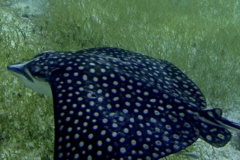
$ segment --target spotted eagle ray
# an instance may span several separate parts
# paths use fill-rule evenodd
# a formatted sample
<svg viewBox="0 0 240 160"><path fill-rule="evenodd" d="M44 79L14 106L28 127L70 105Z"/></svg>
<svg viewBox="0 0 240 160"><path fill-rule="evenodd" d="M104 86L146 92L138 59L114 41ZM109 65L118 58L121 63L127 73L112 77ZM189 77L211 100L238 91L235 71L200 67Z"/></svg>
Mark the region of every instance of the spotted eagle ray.
<svg viewBox="0 0 240 160"><path fill-rule="evenodd" d="M137 53L117 48L94 48L73 52L63 52L47 51L39 54L29 61L8 66L8 70L18 77L25 85L40 93L53 97L54 105L55 132L54 159L93 159L97 160L102 159L158 159L180 151L193 143L199 138L216 147L221 147L227 144L231 138L231 133L226 129L230 128L240 130L240 125L223 118L221 109L206 109L206 104L204 96L198 87L182 72L175 66L167 61L153 58Z"/></svg>

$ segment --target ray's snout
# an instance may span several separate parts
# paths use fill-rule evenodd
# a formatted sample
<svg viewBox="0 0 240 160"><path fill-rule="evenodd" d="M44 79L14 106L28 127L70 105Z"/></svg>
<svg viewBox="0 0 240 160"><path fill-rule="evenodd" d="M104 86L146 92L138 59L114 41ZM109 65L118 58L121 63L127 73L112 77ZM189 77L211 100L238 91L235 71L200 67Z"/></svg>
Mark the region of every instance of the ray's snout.
<svg viewBox="0 0 240 160"><path fill-rule="evenodd" d="M21 64L15 64L7 66L7 69L12 72L22 73L20 72L22 72L22 68Z"/></svg>
<svg viewBox="0 0 240 160"><path fill-rule="evenodd" d="M13 74L18 77L21 76L23 76L28 80L32 82L33 82L33 80L26 71L26 64L29 62L24 62L22 63L18 63L11 65L7 66L8 71L9 71Z"/></svg>

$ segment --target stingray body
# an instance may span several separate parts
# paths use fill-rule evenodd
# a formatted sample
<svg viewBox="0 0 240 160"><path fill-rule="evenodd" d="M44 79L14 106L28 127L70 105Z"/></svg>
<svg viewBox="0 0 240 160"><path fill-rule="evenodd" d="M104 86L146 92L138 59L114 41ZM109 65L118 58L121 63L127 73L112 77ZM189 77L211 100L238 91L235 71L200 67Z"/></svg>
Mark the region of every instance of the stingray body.
<svg viewBox="0 0 240 160"><path fill-rule="evenodd" d="M156 59L138 53L116 48L95 48L74 52L60 52L48 51L40 53L30 61L8 66L9 70L21 79L24 84L41 93L48 95L52 95L54 102L55 132L55 140L54 159L61 159L158 159L182 150L193 143L199 138L201 138L215 147L223 147L231 138L231 134L226 128L227 126L231 128L240 129L239 125L229 121L221 116L223 112L219 109L205 109L206 105L205 99L198 87L184 74L176 67L172 64L164 60Z"/></svg>

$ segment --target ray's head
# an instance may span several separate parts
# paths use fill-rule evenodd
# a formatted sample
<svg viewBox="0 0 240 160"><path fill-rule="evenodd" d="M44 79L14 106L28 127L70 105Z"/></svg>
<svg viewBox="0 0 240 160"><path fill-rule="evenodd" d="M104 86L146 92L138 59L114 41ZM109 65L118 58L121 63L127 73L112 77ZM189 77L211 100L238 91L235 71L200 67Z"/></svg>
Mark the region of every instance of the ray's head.
<svg viewBox="0 0 240 160"><path fill-rule="evenodd" d="M57 62L53 60L55 52L49 51L48 51L40 53L31 60L26 62L18 63L10 65L7 67L10 72L17 77L18 77L21 82L25 85L37 92L48 96L52 96L51 88L50 87L49 80L52 71L57 68Z"/></svg>

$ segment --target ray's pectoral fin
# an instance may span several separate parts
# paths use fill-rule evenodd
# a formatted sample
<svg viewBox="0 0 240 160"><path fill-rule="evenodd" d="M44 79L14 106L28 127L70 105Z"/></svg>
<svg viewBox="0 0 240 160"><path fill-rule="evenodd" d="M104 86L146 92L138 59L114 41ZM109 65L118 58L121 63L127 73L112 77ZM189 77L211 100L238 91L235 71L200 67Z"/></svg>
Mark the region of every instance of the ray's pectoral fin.
<svg viewBox="0 0 240 160"><path fill-rule="evenodd" d="M88 77L83 72L77 76L77 70L67 71L62 69L60 70L55 70L51 76L50 83L53 95L54 107L55 129L54 159L69 159L73 158L77 159L81 155L87 155L85 154L93 155L94 152L92 148L96 142L96 138L101 135L99 129L104 125L98 125L98 119L93 118L94 115L99 117L102 115L96 111L94 106L99 106L98 103L106 103L99 100L100 93L96 93L96 89L98 85L91 80L87 80ZM103 155L105 149L107 148L104 148L101 151ZM88 144L91 149L88 151ZM89 88L90 85L94 88ZM95 132L99 134L95 134ZM84 159L84 157L80 157Z"/></svg>

